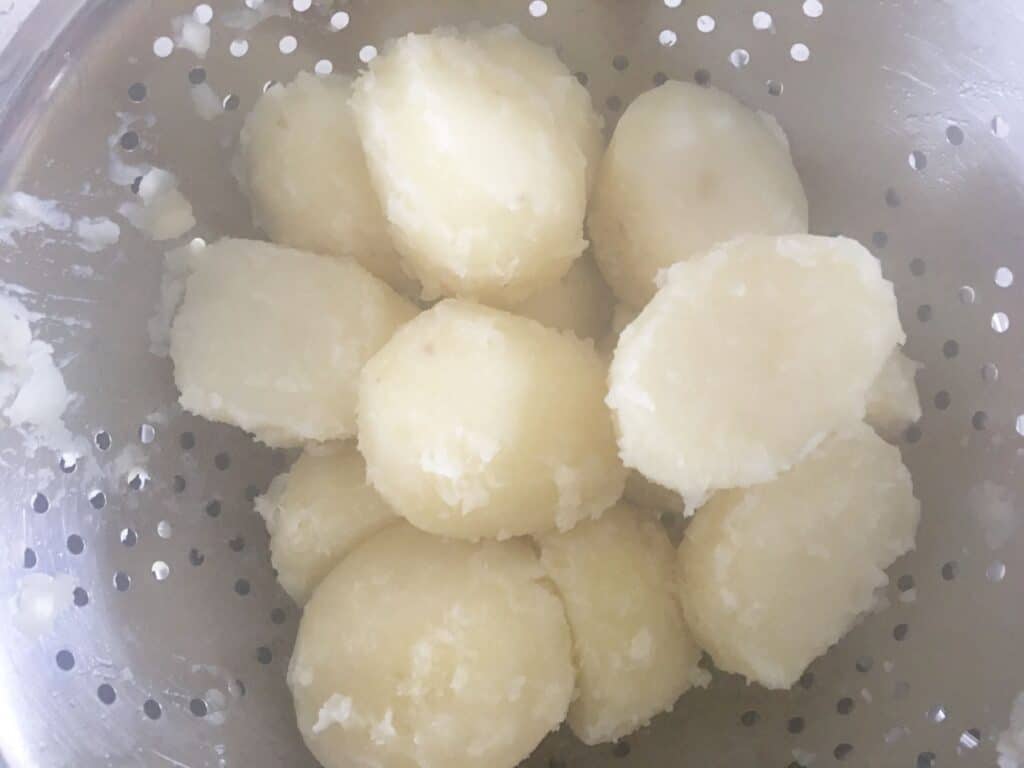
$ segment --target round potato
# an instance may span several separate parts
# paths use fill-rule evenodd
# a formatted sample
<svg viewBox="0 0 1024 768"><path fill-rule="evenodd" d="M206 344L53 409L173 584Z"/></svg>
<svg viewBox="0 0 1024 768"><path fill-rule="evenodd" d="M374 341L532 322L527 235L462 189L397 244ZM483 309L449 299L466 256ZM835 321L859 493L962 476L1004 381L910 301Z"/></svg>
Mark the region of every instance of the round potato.
<svg viewBox="0 0 1024 768"><path fill-rule="evenodd" d="M866 421L886 439L895 439L910 425L919 420L922 414L915 378L920 365L909 358L900 350L896 350L889 358L868 393Z"/></svg>
<svg viewBox="0 0 1024 768"><path fill-rule="evenodd" d="M355 83L352 103L374 185L391 228L392 237L407 266L423 284L423 298L454 295L509 307L563 276L584 247L583 222L586 204L587 150L573 125L597 120L589 115L567 121L567 109L591 109L588 96L569 71L534 51L535 47L521 38L459 34L448 29L426 34L411 34L394 42ZM555 103L550 95L560 91L572 95Z"/></svg>
<svg viewBox="0 0 1024 768"><path fill-rule="evenodd" d="M876 606L876 591L888 583L884 569L913 546L920 508L898 450L883 441L867 426L859 424L825 442L801 464L771 483L716 494L689 524L678 553L680 594L686 620L698 643L711 654L717 667L771 688L786 688L795 683L809 664L843 636L862 614Z"/></svg>
<svg viewBox="0 0 1024 768"><path fill-rule="evenodd" d="M182 407L206 418L238 425L272 447L343 438L354 435L356 395L361 368L401 324L415 316L416 308L352 260L342 257L327 257L255 241L225 239L189 254L184 296L171 328L170 351Z"/></svg>
<svg viewBox="0 0 1024 768"><path fill-rule="evenodd" d="M583 256L575 262L570 270L561 280L542 289L512 309L513 313L531 318L551 328L572 331L578 338L603 339L608 330L613 308L611 293L591 257Z"/></svg>
<svg viewBox="0 0 1024 768"><path fill-rule="evenodd" d="M808 208L805 193L792 162L784 133L772 116L752 111L720 90L672 80L639 96L622 114L602 162L587 224L599 266L618 299L640 309L654 295L657 272L675 263L701 253L717 243L745 234L776 235L807 232Z"/></svg>
<svg viewBox="0 0 1024 768"><path fill-rule="evenodd" d="M365 479L365 463L352 442L306 449L288 472L275 478L266 493L255 500L255 507L265 520L270 538L271 560L283 589L300 605L305 603L312 591L328 572L358 544L385 526L399 519Z"/></svg>
<svg viewBox="0 0 1024 768"><path fill-rule="evenodd" d="M782 237L745 237L717 247L703 256L673 265L657 295L620 335L610 370L608 403L616 414L621 459L649 479L682 495L691 510L698 508L710 491L766 482L799 461L832 432L863 419L868 391L891 353L904 339L891 283L883 278L878 260L854 240L798 235Z"/></svg>
<svg viewBox="0 0 1024 768"><path fill-rule="evenodd" d="M704 684L710 677L696 666L701 653L689 637L675 593L675 552L664 529L653 514L620 504L607 511L599 520L582 522L569 532L548 534L540 538L541 561L564 601L574 641L578 694L569 708L568 721L573 731L586 745L615 741L646 725L655 715L672 709L679 696L695 682Z"/></svg>
<svg viewBox="0 0 1024 768"><path fill-rule="evenodd" d="M337 74L323 77L302 73L288 86L274 86L262 94L247 117L240 134L241 164L238 168L241 184L251 203L254 222L276 243L319 253L343 255L356 259L362 266L403 293L414 293L414 282L403 273L378 200L371 185L365 158L348 101L351 94L351 79Z"/></svg>
<svg viewBox="0 0 1024 768"><path fill-rule="evenodd" d="M625 472L618 458L611 416L603 402L606 368L591 344L506 312L458 300L445 300L400 330L367 364L361 378L358 413L359 447L367 462L369 480L398 513L421 529L458 538L508 537L571 527L579 520L598 516L621 496Z"/></svg>
<svg viewBox="0 0 1024 768"><path fill-rule="evenodd" d="M357 548L326 577L305 607L288 673L301 735L324 768L372 765L381 768L511 768L527 757L545 735L563 722L574 688L570 633L561 602L553 592L533 551L525 541L475 544L438 538L400 523L382 531Z"/></svg>

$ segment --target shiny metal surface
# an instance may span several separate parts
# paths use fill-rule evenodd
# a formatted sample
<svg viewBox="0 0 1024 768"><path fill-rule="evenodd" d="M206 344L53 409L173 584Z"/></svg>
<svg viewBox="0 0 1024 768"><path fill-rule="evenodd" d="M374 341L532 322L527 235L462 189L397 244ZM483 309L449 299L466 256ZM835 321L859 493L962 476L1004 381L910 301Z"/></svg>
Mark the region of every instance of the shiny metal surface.
<svg viewBox="0 0 1024 768"><path fill-rule="evenodd" d="M163 246L144 239L114 212L133 192L109 179L111 157L170 168L196 209L198 237L254 234L228 168L241 120L269 79L284 81L321 60L351 72L391 35L469 20L515 22L532 38L554 45L586 82L611 125L625 103L663 77L708 81L777 116L789 135L810 198L813 232L849 234L872 246L897 288L911 355L926 365L918 380L926 416L901 445L925 509L916 552L893 565L888 607L867 619L788 692L769 692L719 674L711 690L687 693L673 713L618 745L586 750L563 731L545 741L531 766L773 766L846 764L872 766L992 766L1014 696L1024 688L1024 535L1016 532L1024 485L1018 471L1024 446L1024 301L1024 194L1023 10L999 0L938 0L931 2L801 0L499 0L296 2L248 30L227 27L244 0L211 1L212 47L204 61L180 47L164 59L154 55L154 40L173 35L171 18L194 11L195 2L41 1L0 58L0 188L57 199L73 214L110 215L123 226L120 243L92 255L52 233L26 234L13 247L0 244L0 281L45 318L38 327L55 349L75 399L67 422L91 446L68 473L47 450L28 458L15 431L0 432L0 617L0 751L11 766L312 766L297 734L283 676L298 613L274 582L262 524L249 502L288 461L230 429L179 412L168 361L150 354L146 323L157 301ZM69 574L82 591L49 633L35 640L10 628L10 598L27 573ZM203 77L229 108L209 121L197 116L189 90ZM1009 508L1009 535L992 536L990 505ZM124 469L141 457L151 478L140 487ZM139 135L139 147L125 151L118 142L127 130ZM283 54L280 40L294 35L298 50Z"/></svg>

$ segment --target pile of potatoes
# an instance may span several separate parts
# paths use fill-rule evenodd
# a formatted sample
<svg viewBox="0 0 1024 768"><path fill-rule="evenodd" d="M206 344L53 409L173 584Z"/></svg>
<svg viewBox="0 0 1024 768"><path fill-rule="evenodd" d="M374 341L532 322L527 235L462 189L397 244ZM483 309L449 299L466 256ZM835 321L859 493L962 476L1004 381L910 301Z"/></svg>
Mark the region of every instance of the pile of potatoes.
<svg viewBox="0 0 1024 768"><path fill-rule="evenodd" d="M888 565L912 547L920 509L898 450L885 441L921 415L893 290L873 255L853 240L808 235L807 200L779 123L712 88L671 81L638 97L622 115L608 145L588 93L555 54L508 26L410 35L391 43L357 78L306 75L267 91L249 114L240 138L239 179L268 242L228 239L176 254L189 273L170 337L175 378L186 410L240 427L272 447L302 447L301 457L255 502L270 532L271 558L283 587L304 609L288 676L302 736L324 766L513 767L564 721L587 744L616 741L670 709L686 690L711 682L702 651L717 668L771 688L786 688L875 604Z"/></svg>

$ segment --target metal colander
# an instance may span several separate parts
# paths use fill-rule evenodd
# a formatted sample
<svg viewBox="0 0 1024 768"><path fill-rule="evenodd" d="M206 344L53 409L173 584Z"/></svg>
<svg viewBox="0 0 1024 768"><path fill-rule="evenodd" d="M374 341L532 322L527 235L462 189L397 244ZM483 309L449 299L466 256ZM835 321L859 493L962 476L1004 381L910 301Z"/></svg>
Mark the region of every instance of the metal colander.
<svg viewBox="0 0 1024 768"><path fill-rule="evenodd" d="M771 692L719 674L710 690L686 693L673 712L618 744L586 749L563 730L544 741L529 766L631 766L991 766L1015 696L1024 686L1024 535L1016 535L1024 422L1020 283L1013 280L1024 238L1024 65L1019 58L1024 19L1016 3L993 0L728 0L455 0L245 1L7 0L0 19L0 173L3 189L56 200L73 216L111 216L123 226L118 244L88 253L69 234L41 228L0 246L0 280L40 317L33 329L52 346L75 399L65 420L89 447L78 457L26 451L17 431L1 432L0 613L29 573L67 574L75 585L74 602L40 638L0 628L0 751L11 766L314 766L299 737L284 677L299 612L274 582L263 524L250 503L289 458L255 444L238 430L180 412L168 359L151 354L147 323L158 301L164 245L145 239L116 214L139 170L155 164L175 172L199 222L189 237L256 236L229 167L242 119L269 81L289 81L300 69L353 72L393 35L470 21L515 23L534 40L552 45L588 87L611 127L631 98L667 78L712 83L777 116L788 133L810 199L812 232L853 236L873 248L897 289L910 355L926 365L918 378L925 416L901 441L924 510L916 551L893 565L887 607L866 619L786 692ZM213 31L205 59L175 44L174 18L192 14ZM198 115L196 88L216 95L214 114Z"/></svg>

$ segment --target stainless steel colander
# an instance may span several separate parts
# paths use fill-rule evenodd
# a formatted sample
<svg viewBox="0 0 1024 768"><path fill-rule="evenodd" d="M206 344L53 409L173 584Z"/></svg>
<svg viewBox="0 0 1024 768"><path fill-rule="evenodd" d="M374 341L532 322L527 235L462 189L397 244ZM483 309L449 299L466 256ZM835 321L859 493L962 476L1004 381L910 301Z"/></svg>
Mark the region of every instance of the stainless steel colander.
<svg viewBox="0 0 1024 768"><path fill-rule="evenodd" d="M0 17L0 188L57 200L72 215L111 216L123 225L119 243L91 254L65 233L39 229L0 246L0 285L42 316L34 328L54 349L75 398L66 421L89 448L78 458L40 450L30 457L16 431L0 432L0 752L11 766L314 766L299 738L283 676L299 612L276 585L268 560L264 528L250 501L287 462L234 429L180 412L167 359L151 354L147 323L157 303L164 245L146 240L116 214L138 170L154 164L176 173L199 221L190 237L255 236L229 167L242 118L269 81L288 81L301 69L355 71L391 36L469 21L517 23L530 38L553 45L588 87L610 126L632 97L667 78L710 82L777 116L787 131L811 202L812 231L853 236L872 247L896 286L911 355L926 365L918 379L925 415L901 444L924 509L917 550L892 566L888 607L869 617L787 692L770 692L720 674L710 690L687 693L673 712L618 745L587 749L562 732L549 737L528 764L553 768L617 766L991 766L1014 699L1024 683L1024 534L1016 534L1024 483L1018 472L1024 447L1024 273L1014 282L1024 244L1024 8L997 0L362 0L208 0L6 0ZM9 600L29 573L68 574L76 586L74 604L38 639L11 629ZM213 32L205 59L176 44L175 18L192 14ZM199 116L194 99L216 94L215 115Z"/></svg>

